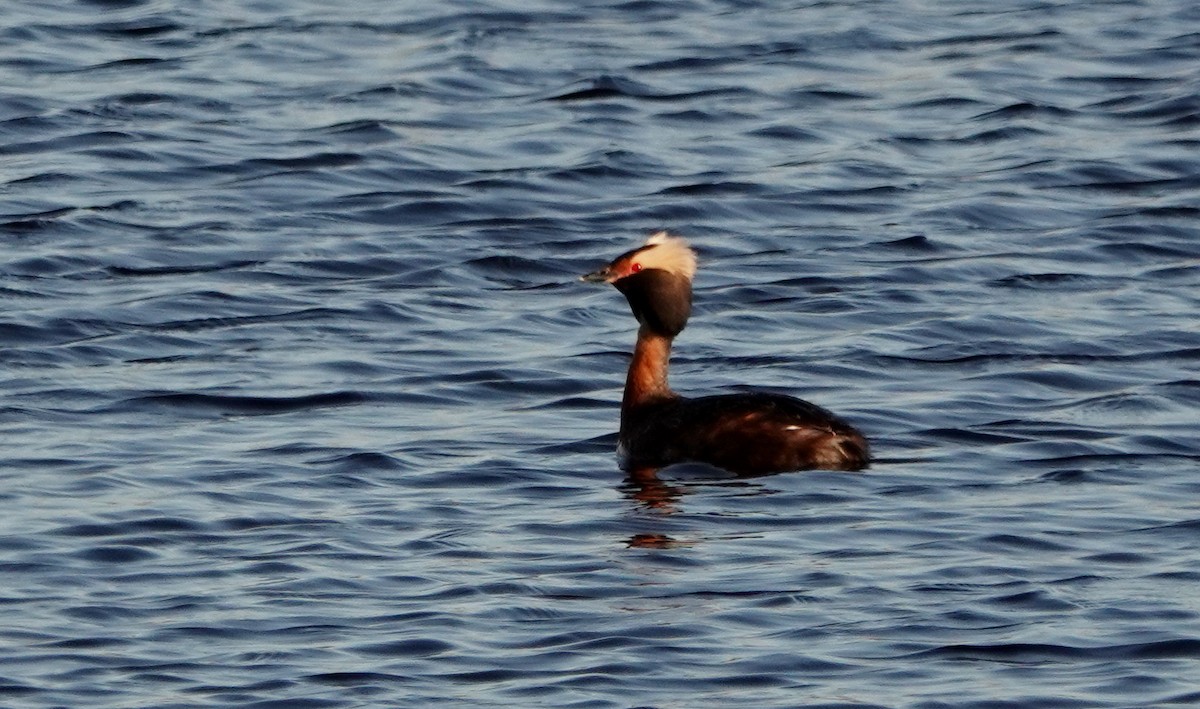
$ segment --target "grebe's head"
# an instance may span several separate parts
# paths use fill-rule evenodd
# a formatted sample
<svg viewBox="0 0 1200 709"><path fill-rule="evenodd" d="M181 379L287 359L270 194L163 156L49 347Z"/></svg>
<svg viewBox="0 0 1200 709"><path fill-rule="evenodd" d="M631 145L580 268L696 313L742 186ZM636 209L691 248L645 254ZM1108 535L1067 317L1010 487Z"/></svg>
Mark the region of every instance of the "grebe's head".
<svg viewBox="0 0 1200 709"><path fill-rule="evenodd" d="M644 245L620 255L606 266L581 278L588 282L605 282L613 284L626 298L634 315L640 324L661 335L674 338L685 328L690 313L692 291L691 284L696 268L695 254L685 240L662 231L652 235Z"/></svg>

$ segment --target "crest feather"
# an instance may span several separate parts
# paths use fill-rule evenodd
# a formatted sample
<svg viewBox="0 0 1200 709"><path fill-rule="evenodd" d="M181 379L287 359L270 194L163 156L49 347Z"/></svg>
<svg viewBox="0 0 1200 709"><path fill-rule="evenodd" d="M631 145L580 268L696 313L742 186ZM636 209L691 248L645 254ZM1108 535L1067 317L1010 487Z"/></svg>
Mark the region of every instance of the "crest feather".
<svg viewBox="0 0 1200 709"><path fill-rule="evenodd" d="M659 231L648 238L645 246L639 253L639 260L644 268L657 268L686 277L690 281L694 276L696 269L696 258L694 252L685 239L670 234L666 231Z"/></svg>

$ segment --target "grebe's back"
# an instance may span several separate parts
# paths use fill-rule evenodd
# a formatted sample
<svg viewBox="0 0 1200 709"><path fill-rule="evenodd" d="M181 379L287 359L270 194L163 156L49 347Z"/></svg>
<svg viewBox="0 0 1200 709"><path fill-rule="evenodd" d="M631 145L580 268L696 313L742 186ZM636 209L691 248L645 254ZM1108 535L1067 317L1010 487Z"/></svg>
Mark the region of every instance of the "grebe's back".
<svg viewBox="0 0 1200 709"><path fill-rule="evenodd" d="M869 446L864 436L849 424L820 406L786 395L755 392L693 398L673 397L649 402L625 412L620 437L625 467L649 466L658 467L684 461L704 462L739 474L748 475L804 469L859 470L869 466Z"/></svg>

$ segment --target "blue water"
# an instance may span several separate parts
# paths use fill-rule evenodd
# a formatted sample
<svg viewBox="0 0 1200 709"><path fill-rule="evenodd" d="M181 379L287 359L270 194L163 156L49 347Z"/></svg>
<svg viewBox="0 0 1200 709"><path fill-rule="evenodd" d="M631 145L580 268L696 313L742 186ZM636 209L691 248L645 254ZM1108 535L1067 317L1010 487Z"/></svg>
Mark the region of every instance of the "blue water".
<svg viewBox="0 0 1200 709"><path fill-rule="evenodd" d="M1143 707L1200 704L1200 10L1194 2L548 2L362 3L105 0L50 3L19 0L0 19L0 392L0 705L7 707L847 706L864 707ZM689 237L702 255L692 323L677 343L672 382L691 395L762 387L805 397L842 414L869 434L879 460L866 474L804 473L738 480L683 465L642 486L625 480L614 459L617 406L635 326L619 293L575 279L661 227Z"/></svg>

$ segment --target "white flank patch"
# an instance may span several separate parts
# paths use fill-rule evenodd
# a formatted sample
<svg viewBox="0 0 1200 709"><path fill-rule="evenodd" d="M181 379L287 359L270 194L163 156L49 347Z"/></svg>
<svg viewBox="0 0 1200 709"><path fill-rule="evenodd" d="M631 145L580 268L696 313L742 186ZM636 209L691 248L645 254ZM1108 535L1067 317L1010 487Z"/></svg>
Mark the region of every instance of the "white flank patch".
<svg viewBox="0 0 1200 709"><path fill-rule="evenodd" d="M644 268L657 268L685 276L690 281L696 272L696 259L695 254L684 238L670 235L667 231L660 231L650 236L645 245L655 247L639 252L638 259Z"/></svg>

